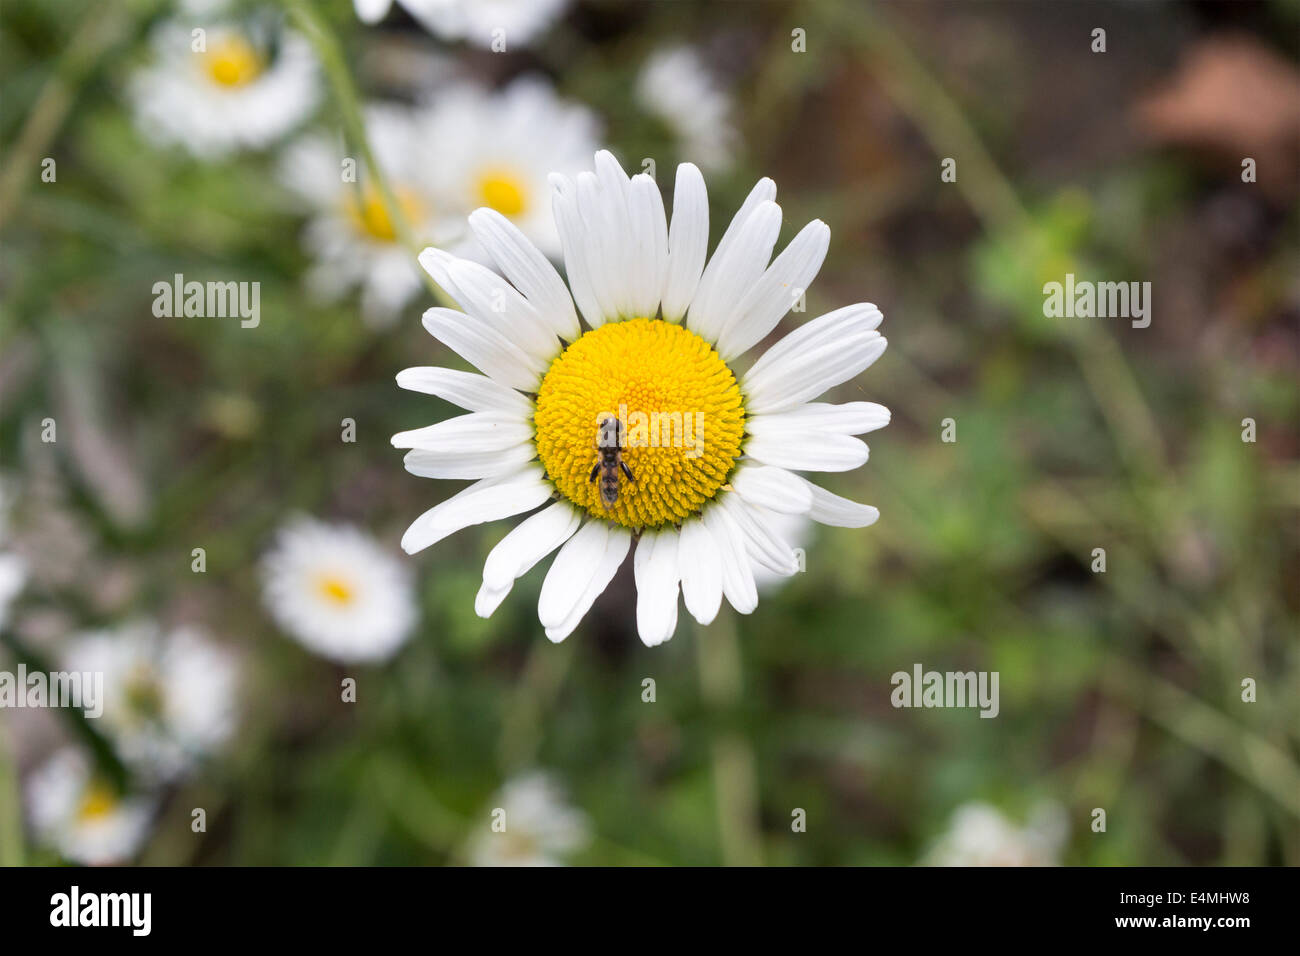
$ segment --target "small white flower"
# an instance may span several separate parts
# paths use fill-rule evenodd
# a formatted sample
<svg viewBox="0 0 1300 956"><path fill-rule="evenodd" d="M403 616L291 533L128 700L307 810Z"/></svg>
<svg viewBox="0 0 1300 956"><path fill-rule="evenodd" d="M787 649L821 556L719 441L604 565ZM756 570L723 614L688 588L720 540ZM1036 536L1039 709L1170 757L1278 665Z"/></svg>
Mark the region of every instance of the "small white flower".
<svg viewBox="0 0 1300 956"><path fill-rule="evenodd" d="M549 175L554 172L575 174L586 166L596 146L599 129L595 116L585 107L560 99L544 80L527 76L496 92L465 83L441 90L427 119L421 153L416 160L427 169L436 211L446 232L458 232L463 241L436 243L451 253L487 262L482 249L465 228L466 216L477 208L488 207L503 215L546 255L558 259L561 249L551 206Z"/></svg>
<svg viewBox="0 0 1300 956"><path fill-rule="evenodd" d="M200 159L217 158L237 150L262 148L273 144L301 123L315 107L320 93L318 65L308 42L298 33L286 29L275 32L229 23L193 27L204 30L202 48L196 51L190 25L170 21L158 27L152 37L156 60L133 77L128 92L143 132L158 144L180 144Z"/></svg>
<svg viewBox="0 0 1300 956"><path fill-rule="evenodd" d="M666 124L680 141L681 154L690 156L704 169L723 169L731 165L737 136L731 121L732 105L730 99L720 88L694 49L682 45L655 52L643 66L637 82L637 97L642 106Z"/></svg>
<svg viewBox="0 0 1300 956"><path fill-rule="evenodd" d="M34 831L40 840L54 847L66 859L83 865L105 865L126 862L136 855L147 835L154 808L154 801L148 797L119 795L106 780L96 776L84 754L65 748L32 773L26 788L28 812Z"/></svg>
<svg viewBox="0 0 1300 956"><path fill-rule="evenodd" d="M464 40L480 47L491 48L498 35L505 41L505 51L517 45L526 46L558 17L568 5L571 0L397 0L412 16L434 35L446 40ZM359 18L365 23L375 23L383 19L391 8L393 0L354 0L354 6Z"/></svg>
<svg viewBox="0 0 1300 956"><path fill-rule="evenodd" d="M8 539L8 522L12 496L11 484L7 480L0 476L0 631L7 625L10 606L25 585L28 574L27 564L24 559L17 554L6 550Z"/></svg>
<svg viewBox="0 0 1300 956"><path fill-rule="evenodd" d="M504 276L433 248L419 260L466 311L432 308L423 317L428 331L485 375L428 367L406 369L397 376L399 386L443 397L471 413L392 437L410 472L421 477L479 480L417 518L402 539L404 551L416 553L463 528L539 510L516 526L488 555L475 611L491 616L521 576L559 548L542 585L537 615L549 639L560 642L572 632L611 580L636 540L637 627L644 644L668 641L677 626L679 592L698 623L711 624L724 597L743 615L757 607L756 564L786 577L797 572L797 557L775 526L775 513L803 514L824 524L860 528L878 519L877 509L833 495L796 473L847 471L866 463L868 447L855 436L887 425L890 412L875 403L825 404L812 400L872 365L885 350L880 310L868 303L850 305L802 324L738 375L731 363L768 337L815 277L829 247L829 228L819 220L807 225L771 260L783 217L771 179L757 183L707 262L708 206L703 177L693 164L679 165L670 226L658 186L644 173L629 179L611 154L600 152L594 173L554 177L554 205L569 279L568 287L542 254L507 219L487 208L473 212L469 224ZM620 458L631 474L614 469L616 499L609 504L597 441L603 419L627 413Z"/></svg>
<svg viewBox="0 0 1300 956"><path fill-rule="evenodd" d="M361 530L347 525L332 525L302 517L282 529L264 563L264 596L266 605L279 625L306 648L336 662L367 662L388 659L410 636L417 614L409 569Z"/></svg>
<svg viewBox="0 0 1300 956"><path fill-rule="evenodd" d="M1022 867L1059 865L1066 834L1065 814L1058 805L1043 805L1036 810L1027 826L1019 827L997 809L984 803L969 803L957 808L947 831L937 842L924 861L931 866L989 866Z"/></svg>
<svg viewBox="0 0 1300 956"><path fill-rule="evenodd" d="M370 325L389 325L423 285L421 276L360 156L346 154L340 140L314 133L291 145L281 163L281 179L316 210L304 233L304 242L316 262L307 278L308 286L325 299L336 299L352 287L360 287L363 314ZM421 242L444 243L455 235L438 232L437 203L429 187L427 164L422 154L419 113L407 107L376 103L365 110L370 148L414 237Z"/></svg>
<svg viewBox="0 0 1300 956"><path fill-rule="evenodd" d="M560 786L546 773L535 771L510 780L495 797L493 803L493 819L505 823L501 831L486 826L474 841L471 850L472 863L476 866L562 866L565 857L584 848L590 841L589 825L585 814L567 804ZM496 811L504 811L503 817Z"/></svg>
<svg viewBox="0 0 1300 956"><path fill-rule="evenodd" d="M103 712L98 726L113 742L122 761L152 780L170 780L190 771L198 759L212 752L229 738L235 727L238 668L233 653L185 627L166 634L153 622L133 622L114 631L99 631L77 636L64 651L61 664L67 671L103 674Z"/></svg>

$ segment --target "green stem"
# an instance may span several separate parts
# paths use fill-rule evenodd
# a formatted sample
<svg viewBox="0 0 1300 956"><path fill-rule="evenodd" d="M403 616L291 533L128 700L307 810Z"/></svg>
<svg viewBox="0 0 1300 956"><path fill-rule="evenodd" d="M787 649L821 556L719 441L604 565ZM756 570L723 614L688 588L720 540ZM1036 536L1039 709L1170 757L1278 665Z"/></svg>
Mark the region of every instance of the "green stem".
<svg viewBox="0 0 1300 956"><path fill-rule="evenodd" d="M385 173L375 158L368 139L358 93L337 38L315 8L306 0L284 0L291 14L312 43L330 82L341 115L346 138L357 148L376 187L381 201L400 243L409 250L414 259L427 244L418 241ZM452 298L421 268L419 272L430 292L441 305L452 308L458 307Z"/></svg>
<svg viewBox="0 0 1300 956"><path fill-rule="evenodd" d="M734 616L724 611L709 628L694 626L692 635L696 648L701 691L705 703L721 720L711 744L711 750L720 844L723 862L726 866L758 866L762 864L762 854L756 760L749 742L733 725L743 694L743 675L740 646Z"/></svg>

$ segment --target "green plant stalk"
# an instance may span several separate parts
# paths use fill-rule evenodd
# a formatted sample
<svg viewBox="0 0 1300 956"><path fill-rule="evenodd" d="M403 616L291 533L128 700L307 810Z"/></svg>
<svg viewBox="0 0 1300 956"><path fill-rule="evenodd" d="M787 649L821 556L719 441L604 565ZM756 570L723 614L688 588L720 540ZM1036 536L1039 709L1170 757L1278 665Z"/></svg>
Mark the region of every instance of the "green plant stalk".
<svg viewBox="0 0 1300 956"><path fill-rule="evenodd" d="M415 237L385 173L376 161L368 139L358 93L336 37L319 14L307 0L284 0L289 11L315 48L329 81L342 117L346 138L357 148L377 188L380 199L400 242L415 258L424 247ZM458 304L420 267L419 272L426 286L441 306L458 309Z"/></svg>
<svg viewBox="0 0 1300 956"><path fill-rule="evenodd" d="M0 229L15 210L25 186L40 175L39 163L70 111L80 87L106 52L128 32L132 14L122 4L92 2L55 67L54 72L44 84L22 127L0 176Z"/></svg>
<svg viewBox="0 0 1300 956"><path fill-rule="evenodd" d="M8 720L0 722L0 866L7 867L21 866L24 862L24 850L20 788L18 775L10 739Z"/></svg>
<svg viewBox="0 0 1300 956"><path fill-rule="evenodd" d="M724 610L709 628L696 625L691 634L696 648L702 698L715 716L726 718L710 744L720 845L723 863L728 866L762 866L762 854L756 760L748 740L731 724L743 695L743 676L740 647L734 615Z"/></svg>

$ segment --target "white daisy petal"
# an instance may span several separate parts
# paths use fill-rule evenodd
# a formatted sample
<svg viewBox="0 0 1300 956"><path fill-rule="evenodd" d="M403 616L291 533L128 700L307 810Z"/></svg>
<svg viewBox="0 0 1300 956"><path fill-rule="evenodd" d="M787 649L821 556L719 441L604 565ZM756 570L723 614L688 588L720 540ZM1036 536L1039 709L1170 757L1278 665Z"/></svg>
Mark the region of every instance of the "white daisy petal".
<svg viewBox="0 0 1300 956"><path fill-rule="evenodd" d="M731 483L738 494L749 503L787 514L804 514L812 507L812 497L803 479L779 467L745 464L736 471Z"/></svg>
<svg viewBox="0 0 1300 956"><path fill-rule="evenodd" d="M756 586L743 532L723 506L713 506L703 512L703 522L717 547L723 595L741 615L752 613L757 606L758 599Z"/></svg>
<svg viewBox="0 0 1300 956"><path fill-rule="evenodd" d="M699 169L689 162L678 165L674 194L672 221L668 238L668 262L662 297L662 315L669 321L680 321L694 296L705 264L709 233L709 213L706 187Z"/></svg>
<svg viewBox="0 0 1300 956"><path fill-rule="evenodd" d="M483 578L485 586L494 590L509 590L514 581L525 574L544 558L569 539L577 530L581 521L581 512L569 503L560 501L527 518L508 533L490 552L484 565Z"/></svg>
<svg viewBox="0 0 1300 956"><path fill-rule="evenodd" d="M855 528L869 526L879 519L879 512L875 507L858 503L837 495L811 482L807 482L814 501L808 515L814 520L830 526Z"/></svg>
<svg viewBox="0 0 1300 956"><path fill-rule="evenodd" d="M495 478L516 472L536 457L536 448L531 442L527 442L500 450L469 452L455 449L435 450L417 448L408 452L404 459L404 466L408 472L419 477L442 479L468 479Z"/></svg>
<svg viewBox="0 0 1300 956"><path fill-rule="evenodd" d="M463 313L450 309L436 307L425 311L422 322L429 333L491 378L521 391L535 392L546 367L544 363L537 362L499 332Z"/></svg>
<svg viewBox="0 0 1300 956"><path fill-rule="evenodd" d="M628 303L628 271L624 256L626 201L618 187L602 190L600 180L595 173L583 172L576 177L576 204L582 223L587 262L591 264L591 277L593 289L602 309L604 320L610 321L625 315Z"/></svg>
<svg viewBox="0 0 1300 956"><path fill-rule="evenodd" d="M745 447L746 454L757 461L783 469L834 472L851 470L860 466L868 460L869 453L868 446L858 438L832 433L801 432L783 432L777 435L751 436Z"/></svg>
<svg viewBox="0 0 1300 956"><path fill-rule="evenodd" d="M484 412L514 413L523 420L531 419L534 409L532 401L518 392L482 375L440 367L413 367L402 370L396 377L399 387L439 397L469 411Z"/></svg>
<svg viewBox="0 0 1300 956"><path fill-rule="evenodd" d="M419 254L420 263L448 293L454 296L468 314L500 332L506 339L520 347L528 356L548 365L560 349L558 340L533 306L505 279L478 263L458 258L430 247Z"/></svg>
<svg viewBox="0 0 1300 956"><path fill-rule="evenodd" d="M677 619L677 604L679 584L678 549L679 534L673 527L660 531L645 531L639 540L634 558L634 572L637 591L637 617L638 633L645 646L657 646L672 637Z"/></svg>
<svg viewBox="0 0 1300 956"><path fill-rule="evenodd" d="M689 520L683 523L679 543L678 561L683 599L687 609L702 626L710 624L719 611L723 594L722 585L721 555L713 535L701 520Z"/></svg>
<svg viewBox="0 0 1300 956"><path fill-rule="evenodd" d="M804 403L866 369L884 352L887 342L875 329L880 320L880 312L871 305L854 305L822 316L791 332L759 358L742 379L741 386L746 396L746 414L758 415L787 410Z"/></svg>
<svg viewBox="0 0 1300 956"><path fill-rule="evenodd" d="M767 266L780 230L782 214L779 206L770 201L763 201L742 221L739 213L706 267L686 319L689 328L711 343L717 342L720 333L735 313L739 303L759 279Z"/></svg>
<svg viewBox="0 0 1300 956"><path fill-rule="evenodd" d="M721 498L722 505L736 522L744 537L746 549L749 556L762 567L782 576L790 576L798 572L797 559L792 548L775 529L773 513L759 506L749 504L737 495L726 495Z"/></svg>
<svg viewBox="0 0 1300 956"><path fill-rule="evenodd" d="M570 343L582 334L572 298L562 279L542 252L512 223L497 211L489 208L480 208L469 216L469 224L476 237L502 272L529 301L555 334Z"/></svg>
<svg viewBox="0 0 1300 956"><path fill-rule="evenodd" d="M559 642L571 633L612 578L625 557L631 542L631 533L626 528L609 526L604 521L590 521L561 548L544 581L538 607L539 618L550 641Z"/></svg>
<svg viewBox="0 0 1300 956"><path fill-rule="evenodd" d="M490 618L512 591L513 582L504 588L494 590L490 588L486 582L482 583L476 595L474 606L476 615L482 618Z"/></svg>
<svg viewBox="0 0 1300 956"><path fill-rule="evenodd" d="M666 218L661 194L655 181L645 173L632 177L629 198L631 233L636 242L633 267L637 275L629 312L635 317L652 318L658 313L667 266L668 242Z"/></svg>
<svg viewBox="0 0 1300 956"><path fill-rule="evenodd" d="M515 515L536 508L552 496L554 489L539 466L529 466L514 475L501 479L483 479L427 511L414 521L402 538L401 547L409 554L413 554L466 527Z"/></svg>
<svg viewBox="0 0 1300 956"><path fill-rule="evenodd" d="M552 200L553 212L560 238L567 276L573 299L579 311L593 329L603 324L606 317L605 311L595 293L592 276L595 263L588 260L582 221L577 211L575 184L565 176L552 175L550 179L553 191Z"/></svg>
<svg viewBox="0 0 1300 956"><path fill-rule="evenodd" d="M533 437L533 425L510 413L487 412L474 412L417 429L401 432L392 436L391 442L394 448L415 448L433 451L473 453L503 450L527 441Z"/></svg>
<svg viewBox="0 0 1300 956"><path fill-rule="evenodd" d="M782 318L804 294L819 271L829 248L830 228L819 220L814 220L803 229L776 258L757 281L744 293L731 318L721 330L718 340L719 355L728 362L758 343L775 328Z"/></svg>
<svg viewBox="0 0 1300 956"><path fill-rule="evenodd" d="M784 433L829 432L850 435L862 434L882 428L889 424L891 417L889 409L876 403L855 402L843 404L811 403L797 406L785 412L754 415L746 420L746 429L754 436L777 436Z"/></svg>

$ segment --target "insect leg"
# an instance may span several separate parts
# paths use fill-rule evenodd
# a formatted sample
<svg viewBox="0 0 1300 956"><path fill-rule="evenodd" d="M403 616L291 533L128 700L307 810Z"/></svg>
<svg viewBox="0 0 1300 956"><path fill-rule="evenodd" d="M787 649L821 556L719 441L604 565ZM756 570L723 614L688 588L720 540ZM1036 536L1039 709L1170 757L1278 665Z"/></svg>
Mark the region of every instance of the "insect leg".
<svg viewBox="0 0 1300 956"><path fill-rule="evenodd" d="M622 471L626 476L629 481L636 481L632 473L625 462L620 461L619 463Z"/></svg>
<svg viewBox="0 0 1300 956"><path fill-rule="evenodd" d="M600 470L600 465L598 462L593 468L590 474L589 482L595 482L597 477Z"/></svg>

